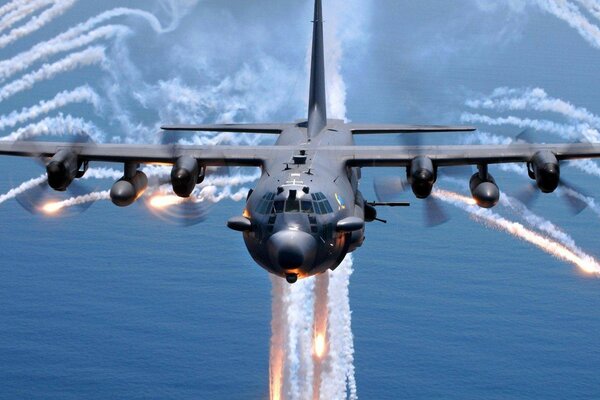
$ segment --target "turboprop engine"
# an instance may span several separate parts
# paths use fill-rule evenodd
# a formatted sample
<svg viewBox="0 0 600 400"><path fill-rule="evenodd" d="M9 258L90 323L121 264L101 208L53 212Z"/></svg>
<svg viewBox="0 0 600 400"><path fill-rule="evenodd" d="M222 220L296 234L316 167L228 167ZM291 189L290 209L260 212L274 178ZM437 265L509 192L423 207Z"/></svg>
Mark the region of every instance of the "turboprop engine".
<svg viewBox="0 0 600 400"><path fill-rule="evenodd" d="M417 198L424 199L430 196L433 186L437 179L436 172L432 160L426 157L416 157L412 162L408 171L408 179L411 185L413 192Z"/></svg>
<svg viewBox="0 0 600 400"><path fill-rule="evenodd" d="M174 192L177 196L185 198L189 197L193 191L196 185L203 181L205 176L203 167L200 167L196 159L188 156L183 156L178 159L171 172L171 180Z"/></svg>
<svg viewBox="0 0 600 400"><path fill-rule="evenodd" d="M46 168L49 186L55 190L60 191L65 191L73 181L76 178L80 176L78 159L76 154L67 149L61 149L51 159L47 165Z"/></svg>
<svg viewBox="0 0 600 400"><path fill-rule="evenodd" d="M560 168L558 160L552 152L548 151L541 151L536 153L528 165L528 172L530 177L536 180L537 185L543 193L551 193L555 191L559 185L560 181Z"/></svg>

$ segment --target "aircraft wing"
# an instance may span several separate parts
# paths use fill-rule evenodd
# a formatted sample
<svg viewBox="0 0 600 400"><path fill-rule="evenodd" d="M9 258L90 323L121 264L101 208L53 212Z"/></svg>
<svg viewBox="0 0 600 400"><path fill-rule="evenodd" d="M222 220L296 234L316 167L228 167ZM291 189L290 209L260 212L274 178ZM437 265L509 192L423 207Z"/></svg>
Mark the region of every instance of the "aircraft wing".
<svg viewBox="0 0 600 400"><path fill-rule="evenodd" d="M388 125L360 124L348 124L347 126L353 134L389 134L412 133L431 133L454 132L472 132L476 130L476 127L464 126L451 126L429 125L402 125L392 124Z"/></svg>
<svg viewBox="0 0 600 400"><path fill-rule="evenodd" d="M413 159L420 156L430 158L436 166L449 166L529 162L537 152L548 151L556 155L557 160L600 158L600 144L579 143L577 144L539 144L479 145L426 146L338 146L320 147L316 151L319 155L346 162L348 166L367 167L396 167L409 166ZM301 146L209 146L163 145L95 144L80 144L53 142L25 142L0 142L0 155L7 155L29 157L51 157L63 149L68 149L77 155L79 161L97 161L146 164L174 164L180 156L191 156L208 166L262 166L265 160L271 159L278 154L289 156L290 162Z"/></svg>
<svg viewBox="0 0 600 400"><path fill-rule="evenodd" d="M600 158L600 144L580 143L576 144L539 144L481 145L426 146L360 146L354 147L350 146L337 148L338 156L343 158L349 166L368 167L385 167L408 166L414 158L421 156L430 158L436 166L450 166L507 163L529 162L535 154L541 151L548 151L554 154L559 161L564 160L594 158Z"/></svg>
<svg viewBox="0 0 600 400"><path fill-rule="evenodd" d="M53 142L0 142L0 155L7 155L27 157L53 157L59 150L68 149L77 155L79 161L98 161L149 164L174 164L179 157L189 155L210 166L263 166L263 161L271 157L274 151L281 151L282 147L270 146L190 146L168 145L140 145L118 144L80 144ZM288 152L294 151L288 148Z"/></svg>
<svg viewBox="0 0 600 400"><path fill-rule="evenodd" d="M247 133L279 134L284 130L293 125L289 124L209 124L207 125L172 125L162 126L161 129L167 131L178 131L201 132L224 132Z"/></svg>

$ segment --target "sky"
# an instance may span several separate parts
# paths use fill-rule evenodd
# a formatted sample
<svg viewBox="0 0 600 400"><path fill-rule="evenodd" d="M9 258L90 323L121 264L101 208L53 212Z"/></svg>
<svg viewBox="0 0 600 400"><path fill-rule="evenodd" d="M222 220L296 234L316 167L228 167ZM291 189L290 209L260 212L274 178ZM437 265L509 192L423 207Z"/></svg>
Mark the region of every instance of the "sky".
<svg viewBox="0 0 600 400"><path fill-rule="evenodd" d="M0 204L1 273L0 362L0 386L7 397L60 398L139 396L151 389L161 398L263 398L267 392L271 282L246 253L241 238L224 227L225 220L241 211L241 204L227 199L214 206L204 224L184 228L154 218L142 204L122 211L100 200L84 214L50 219L28 213L12 198ZM483 224L460 208L446 205L452 220L442 227L427 230L422 224L423 204L405 195L414 205L409 211L383 211L390 224L368 225L366 245L357 252L350 292L359 396L366 398L532 398L597 397L600 390L591 373L599 367L594 333L599 329L597 279L498 228ZM10 30L27 23L29 16L0 31L0 126L3 136L26 133L35 137L45 128L54 133L84 130L99 142L160 143L160 123L289 121L305 117L308 88L307 68L313 3L309 1L85 1L65 0L57 14L41 27L19 37ZM600 3L594 0L424 1L324 1L329 58L328 77L341 76L330 96L332 113L359 123L467 123L477 125L487 137L433 137L430 142L455 143L507 140L527 128L537 128L537 140L559 142L596 138L600 113L597 68L600 63ZM542 196L531 209L545 220L531 228L537 231L562 229L589 257L600 257L596 230L598 214L593 206L573 217L559 195ZM39 166L31 161L2 158L0 195L43 173ZM96 36L57 53L57 43L43 44L82 22L116 7L141 10L146 13L121 11L61 44L94 31ZM596 164L563 166L563 174L590 198L598 196ZM518 171L491 170L509 196L527 183ZM365 171L362 191L370 197L373 176L404 174L399 170ZM529 226L522 214L504 205L496 213ZM84 183L93 190L108 190L112 179L92 179ZM252 185L217 186L224 198ZM69 99L59 105L31 108L60 94ZM360 139L360 143L397 144L395 137ZM248 144L257 139L226 136L223 143ZM444 189L465 193L461 184L439 182ZM230 390L222 383L229 379L243 391ZM34 15L50 9L48 1Z"/></svg>

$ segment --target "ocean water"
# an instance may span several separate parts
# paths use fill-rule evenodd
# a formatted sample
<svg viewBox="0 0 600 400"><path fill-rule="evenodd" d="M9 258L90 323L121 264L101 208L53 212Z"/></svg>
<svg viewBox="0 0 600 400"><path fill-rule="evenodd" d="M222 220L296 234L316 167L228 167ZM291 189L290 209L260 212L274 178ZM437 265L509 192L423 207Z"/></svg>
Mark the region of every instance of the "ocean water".
<svg viewBox="0 0 600 400"><path fill-rule="evenodd" d="M271 279L249 258L240 235L225 228L225 220L242 211L242 204L225 200L216 206L206 222L186 229L154 219L141 205L119 210L108 202L99 202L83 214L62 220L29 215L13 200L0 205L0 399L268 399ZM408 196L414 207L380 212L390 223L368 225L365 245L356 252L350 290L358 393L364 399L600 399L600 281L526 243L470 219L464 212L447 207L452 220L439 228L425 229L420 221L424 205ZM353 2L345 10L360 15L361 24L346 24L360 33L346 49L342 71L347 87L347 115L359 122L458 122L466 100L500 87L541 87L551 94L600 114L596 68L600 53L563 22L531 5L520 11L508 11L501 4L495 12L477 10L473 1L452 2L383 0L377 3ZM266 76L281 87L280 75L302 69L308 41L307 17L298 22L298 12L310 16L309 3L256 1L256 6L234 0L225 2L203 1L174 34L145 41L135 34L129 45L133 57L149 81L177 77L195 87L223 78L254 62L249 55L263 55L269 60ZM589 209L574 218L556 195L543 196L532 209L565 229L587 253L600 258L598 216ZM83 83L102 89L104 75L89 67L57 78L0 104L2 115ZM54 24L0 52L4 59L102 10L105 3L83 3ZM233 93L241 103L258 101L256 114L285 121L296 109L271 110L268 99L285 97L262 81L257 87L243 82ZM32 162L1 158L0 194L42 172ZM110 133L123 128L108 115L98 115L78 104L62 111L90 119ZM567 167L564 175L597 197L600 193L595 178ZM524 182L521 178L492 169L502 188L514 193ZM364 192L371 199L373 176L404 173L393 170L365 171ZM135 121L154 121L153 110L131 109ZM197 57L197 65L179 65L183 49ZM106 1L106 8L119 5L146 7L140 1ZM301 78L291 76L289 94L306 86ZM517 127L505 127L493 132L515 134ZM375 143L397 143L396 138L374 139ZM518 115L546 118L541 113L530 111ZM111 181L99 182L107 190Z"/></svg>
<svg viewBox="0 0 600 400"><path fill-rule="evenodd" d="M239 213L242 205L224 201L204 224L189 228L176 227L151 219L142 207L120 210L105 202L96 203L88 212L74 218L53 220L28 215L14 202L0 206L0 236L2 241L0 279L0 398L57 399L156 398L199 399L265 399L268 393L268 346L270 334L270 282L265 272L251 263L239 235L224 228L226 217ZM597 373L600 363L597 333L600 329L599 298L600 282L503 233L486 229L458 211L448 210L454 217L448 224L432 230L421 227L418 204L413 210L385 212L390 224L368 226L366 245L357 252L351 288L357 378L360 398L397 399L445 398L596 399L600 391ZM585 214L579 217L593 233L593 216Z"/></svg>

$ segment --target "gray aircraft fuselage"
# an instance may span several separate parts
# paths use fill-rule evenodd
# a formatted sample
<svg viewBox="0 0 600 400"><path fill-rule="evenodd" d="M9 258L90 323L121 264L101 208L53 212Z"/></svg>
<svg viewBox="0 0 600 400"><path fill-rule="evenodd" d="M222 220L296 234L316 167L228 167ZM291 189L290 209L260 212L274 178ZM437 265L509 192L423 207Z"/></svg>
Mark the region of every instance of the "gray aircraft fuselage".
<svg viewBox="0 0 600 400"><path fill-rule="evenodd" d="M265 163L260 180L248 198L245 213L252 223L252 230L244 232L244 240L253 259L270 273L290 279L309 277L337 267L348 253L360 246L364 239L364 226L352 232L339 232L336 224L349 217L356 217L364 221L364 200L358 189L360 168L350 168L340 161L319 153L319 146L345 146L354 144L353 134L344 128L344 121L328 120L326 127L313 137L309 138L306 124L299 123L295 127L282 132L276 144L284 146L298 146L294 153L284 157L275 157Z"/></svg>

